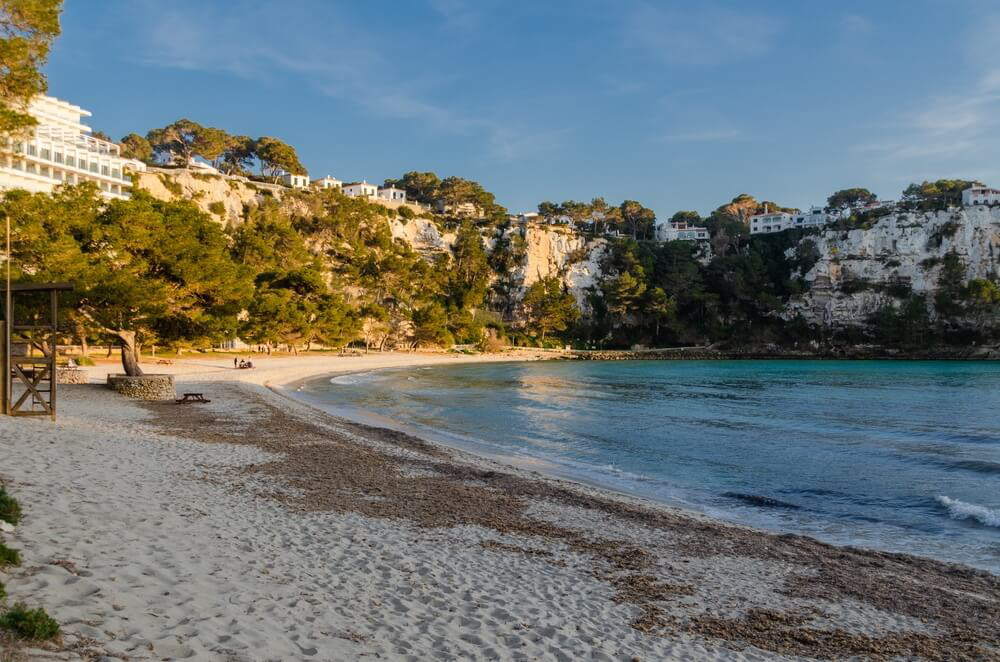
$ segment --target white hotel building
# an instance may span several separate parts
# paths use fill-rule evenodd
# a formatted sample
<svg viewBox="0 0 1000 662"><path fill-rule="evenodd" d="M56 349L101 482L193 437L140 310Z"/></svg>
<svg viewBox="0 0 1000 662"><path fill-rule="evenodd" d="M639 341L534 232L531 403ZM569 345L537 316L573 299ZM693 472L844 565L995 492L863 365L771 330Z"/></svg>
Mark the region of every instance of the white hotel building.
<svg viewBox="0 0 1000 662"><path fill-rule="evenodd" d="M106 198L128 198L131 185L127 170L144 171L146 165L137 160L121 158L119 145L91 137L91 128L81 123L81 118L91 116L90 112L70 103L48 96L39 96L31 103L28 112L39 121L26 137L5 139L0 145L0 190L23 189L33 192L52 192L57 185L93 182Z"/></svg>

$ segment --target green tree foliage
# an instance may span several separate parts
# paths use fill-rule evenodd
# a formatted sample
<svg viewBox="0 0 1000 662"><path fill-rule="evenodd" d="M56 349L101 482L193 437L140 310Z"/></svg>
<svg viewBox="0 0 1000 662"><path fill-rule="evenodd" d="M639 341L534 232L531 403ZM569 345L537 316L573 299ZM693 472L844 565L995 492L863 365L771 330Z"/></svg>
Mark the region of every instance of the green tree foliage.
<svg viewBox="0 0 1000 662"><path fill-rule="evenodd" d="M961 194L965 189L975 186L984 186L981 182L973 180L951 179L941 179L933 182L925 181L920 184L910 184L903 192L903 202L909 207L921 210L942 210L950 206L961 205Z"/></svg>
<svg viewBox="0 0 1000 662"><path fill-rule="evenodd" d="M441 180L434 172L420 172L412 171L405 173L400 179L385 179L385 185L400 188L406 191L407 199L429 205L435 204L440 196Z"/></svg>
<svg viewBox="0 0 1000 662"><path fill-rule="evenodd" d="M447 312L441 304L432 302L414 310L412 319L414 344L418 346L450 346L453 342L453 338L449 330L449 317Z"/></svg>
<svg viewBox="0 0 1000 662"><path fill-rule="evenodd" d="M444 289L446 305L453 313L468 309L475 309L481 306L484 300L490 273L488 261L481 235L470 221L465 221L459 229L452 252L452 259L445 265L441 265L446 271Z"/></svg>
<svg viewBox="0 0 1000 662"><path fill-rule="evenodd" d="M231 175L245 175L251 168L256 157L256 140L246 136L229 136L221 155L217 160L216 165L221 171Z"/></svg>
<svg viewBox="0 0 1000 662"><path fill-rule="evenodd" d="M191 202L162 202L140 192L130 200L101 201L93 186L79 186L51 195L11 192L0 204L0 217L9 214L14 222L15 265L19 273L40 280L68 280L78 285L66 301L72 310L71 315L94 330L119 338L123 345L123 366L127 374L140 374L138 347L145 342L182 346L220 340L235 333L237 316L250 292L248 275L230 260L228 241L221 228Z"/></svg>
<svg viewBox="0 0 1000 662"><path fill-rule="evenodd" d="M295 149L291 146L276 138L264 136L257 140L255 148L256 156L260 163L262 176L271 177L275 182L282 171L294 174L305 174L306 170L299 160Z"/></svg>
<svg viewBox="0 0 1000 662"><path fill-rule="evenodd" d="M136 159L148 164L153 163L154 151L152 146L146 138L135 133L130 133L121 139L120 144L122 156L126 158Z"/></svg>
<svg viewBox="0 0 1000 662"><path fill-rule="evenodd" d="M944 318L955 318L961 316L964 311L963 301L965 290L965 265L961 257L953 251L946 254L942 261L937 290L935 297L935 306L938 313Z"/></svg>
<svg viewBox="0 0 1000 662"><path fill-rule="evenodd" d="M673 223L686 223L689 225L702 225L702 220L701 215L696 211L678 211L671 217L670 221Z"/></svg>
<svg viewBox="0 0 1000 662"><path fill-rule="evenodd" d="M164 162L179 165L185 165L191 162L197 152L198 139L200 132L204 130L202 126L188 119L180 119L162 128L150 130L145 137L152 147L156 157Z"/></svg>
<svg viewBox="0 0 1000 662"><path fill-rule="evenodd" d="M491 287L491 301L505 319L511 319L520 291L520 269L527 257L527 249L524 237L518 230L513 229L508 222L497 229L492 250L489 256L489 265L496 278Z"/></svg>
<svg viewBox="0 0 1000 662"><path fill-rule="evenodd" d="M59 17L62 7L62 0L4 0L0 5L0 136L15 133L35 125L37 121L27 112L27 107L33 97L46 92L47 88L46 80L41 70L47 59L52 42L60 33Z"/></svg>
<svg viewBox="0 0 1000 662"><path fill-rule="evenodd" d="M580 318L580 311L572 294L565 290L560 279L553 275L535 282L528 288L523 301L526 316L525 320L527 328L540 336L543 345L548 333L564 331Z"/></svg>
<svg viewBox="0 0 1000 662"><path fill-rule="evenodd" d="M837 191L827 198L827 208L833 210L845 208L851 208L877 201L877 196L866 188L860 188L856 187Z"/></svg>

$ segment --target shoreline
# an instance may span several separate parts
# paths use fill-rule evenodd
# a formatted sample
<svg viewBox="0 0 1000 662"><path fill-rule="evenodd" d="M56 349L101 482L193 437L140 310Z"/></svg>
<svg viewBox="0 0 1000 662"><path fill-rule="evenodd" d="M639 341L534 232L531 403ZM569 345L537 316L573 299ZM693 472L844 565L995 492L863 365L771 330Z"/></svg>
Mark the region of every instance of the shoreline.
<svg viewBox="0 0 1000 662"><path fill-rule="evenodd" d="M685 499L664 497L644 492L637 486L632 487L598 477L591 478L583 473L584 469L535 455L506 453L490 444L465 435L437 429L425 425L398 421L355 406L341 406L324 402L301 392L301 387L308 382L346 376L395 370L408 371L417 367L392 366L365 370L317 374L295 380L283 386L266 385L276 395L305 406L323 415L331 416L374 428L382 428L414 437L474 461L481 460L494 463L501 469L529 472L535 477L567 482L613 496L631 500L650 508L661 508L771 535L800 535L835 547L850 547L884 553L910 555L943 563L959 564L1000 576L996 567L957 558L947 558L927 553L908 551L906 544L874 546L862 537L821 535L802 527L788 526L768 508L759 506L750 512L757 517ZM768 501L770 496L750 494L741 496Z"/></svg>
<svg viewBox="0 0 1000 662"><path fill-rule="evenodd" d="M478 658L699 659L964 658L991 659L1000 656L1000 578L985 571L917 557L828 545L803 536L768 533L627 495L505 466L408 435L331 416L272 388L293 376L334 374L333 361L271 360L255 373L209 364L168 366L183 385L200 383L212 404L130 403L98 385L65 387L59 422L0 418L0 473L28 508L12 542L24 551L26 567L1 576L13 598L29 596L64 624L64 646L145 659L349 659L376 654L384 659ZM371 369L375 362L338 360L342 371ZM398 367L414 356L380 361ZM415 357L423 365L452 361Z"/></svg>

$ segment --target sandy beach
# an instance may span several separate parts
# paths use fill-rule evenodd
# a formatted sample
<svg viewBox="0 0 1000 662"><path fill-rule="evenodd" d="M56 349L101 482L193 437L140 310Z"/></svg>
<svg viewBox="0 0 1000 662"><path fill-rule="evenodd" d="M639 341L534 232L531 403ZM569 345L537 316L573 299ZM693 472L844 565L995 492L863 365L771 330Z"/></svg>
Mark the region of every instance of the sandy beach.
<svg viewBox="0 0 1000 662"><path fill-rule="evenodd" d="M62 640L42 648L5 642L9 659L382 660L723 660L879 659L1000 660L1000 578L987 572L909 556L833 547L804 537L761 532L506 466L396 432L339 419L292 400L282 387L319 374L508 358L404 353L365 356L256 359L254 370L233 370L231 359L187 359L146 370L177 374L178 390L203 390L211 404L136 403L99 385L110 365L87 368L92 384L61 388L59 421L0 418L0 477L25 508L25 520L5 539L25 557L21 567L0 572L11 602L21 600L42 606L64 626Z"/></svg>

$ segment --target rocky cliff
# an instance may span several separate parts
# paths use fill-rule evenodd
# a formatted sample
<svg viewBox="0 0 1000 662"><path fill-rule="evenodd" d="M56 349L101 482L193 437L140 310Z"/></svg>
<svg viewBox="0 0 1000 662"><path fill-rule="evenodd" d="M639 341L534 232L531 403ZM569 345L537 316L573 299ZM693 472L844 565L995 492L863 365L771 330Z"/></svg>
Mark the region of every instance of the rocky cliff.
<svg viewBox="0 0 1000 662"><path fill-rule="evenodd" d="M808 293L789 302L785 316L802 315L809 323L831 326L862 326L870 314L888 305L895 305L911 293L927 295L930 302L937 291L944 257L951 252L958 256L965 270L965 279L988 278L1000 271L1000 208L974 207L956 211L919 213L897 213L881 218L869 228L844 231L828 230L802 241L815 241L819 259L803 278L812 286Z"/></svg>
<svg viewBox="0 0 1000 662"><path fill-rule="evenodd" d="M138 175L137 185L157 198L165 200L188 199L221 223L229 225L241 222L247 208L257 205L266 197L274 197L296 215L310 213L304 195L287 196L284 187L242 181L211 174L197 173L182 169L173 170L156 169ZM522 291L538 280L554 275L560 277L582 307L586 307L586 289L595 284L600 274L599 262L608 245L604 239L589 241L566 227L533 223L509 228L507 232L521 232L524 240L525 257L514 276L515 282L520 282ZM449 251L455 242L456 232L442 230L434 219L423 216L409 219L395 215L388 221L393 238L404 241L420 254L431 259L436 254ZM490 230L483 236L488 249L492 248L495 238ZM399 204L388 205L395 209Z"/></svg>
<svg viewBox="0 0 1000 662"><path fill-rule="evenodd" d="M606 239L588 240L582 236L561 226L529 224L524 228L525 258L517 273L517 277L525 290L537 281L553 276L559 277L574 296L582 310L587 310L589 306L586 301L587 289L595 285L600 275L600 261L608 246Z"/></svg>
<svg viewBox="0 0 1000 662"><path fill-rule="evenodd" d="M225 224L238 223L243 217L245 205L256 205L262 195L274 195L270 187L263 188L253 183L223 177L219 175L193 172L184 169L170 170L152 169L151 171L137 174L136 185L158 199L166 200L185 199L193 200L203 211Z"/></svg>

